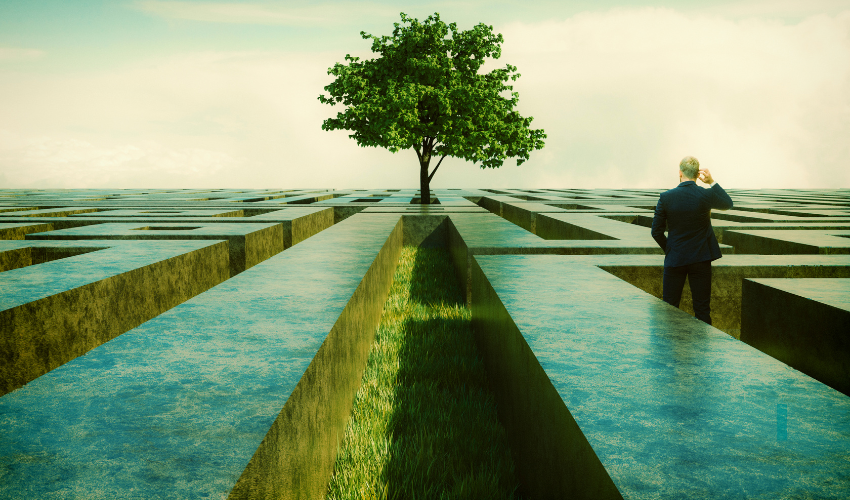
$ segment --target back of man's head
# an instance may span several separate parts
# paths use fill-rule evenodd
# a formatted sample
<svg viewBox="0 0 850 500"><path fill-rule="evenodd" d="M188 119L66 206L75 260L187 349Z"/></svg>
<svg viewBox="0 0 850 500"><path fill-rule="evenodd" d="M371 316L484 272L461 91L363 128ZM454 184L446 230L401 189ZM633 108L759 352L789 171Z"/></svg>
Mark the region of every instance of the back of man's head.
<svg viewBox="0 0 850 500"><path fill-rule="evenodd" d="M697 178L699 171L699 163L697 159L691 156L687 156L681 160L680 165L680 171L689 179L694 180Z"/></svg>

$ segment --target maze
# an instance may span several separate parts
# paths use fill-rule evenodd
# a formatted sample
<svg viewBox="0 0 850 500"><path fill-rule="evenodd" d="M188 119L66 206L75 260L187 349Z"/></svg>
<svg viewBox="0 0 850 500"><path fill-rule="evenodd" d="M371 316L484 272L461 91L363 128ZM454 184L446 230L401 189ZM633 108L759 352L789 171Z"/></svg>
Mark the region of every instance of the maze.
<svg viewBox="0 0 850 500"><path fill-rule="evenodd" d="M524 498L849 498L850 487L850 190L728 190L735 208L711 214L724 257L713 263L712 327L694 318L687 286L680 311L660 300L664 256L649 231L660 189L433 190L431 205L421 206L417 190L0 190L0 498L322 498L402 246L446 247L471 309L476 340L511 448Z"/></svg>

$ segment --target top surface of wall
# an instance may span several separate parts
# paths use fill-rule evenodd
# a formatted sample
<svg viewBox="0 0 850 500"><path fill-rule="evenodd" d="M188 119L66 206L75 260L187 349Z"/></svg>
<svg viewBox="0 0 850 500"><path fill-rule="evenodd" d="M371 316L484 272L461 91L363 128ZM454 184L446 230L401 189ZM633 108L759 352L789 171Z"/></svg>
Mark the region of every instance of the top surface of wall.
<svg viewBox="0 0 850 500"><path fill-rule="evenodd" d="M404 235L411 241L445 242L469 293L471 259L538 254L545 264L494 258L485 265L490 278L540 275L523 283L522 295L563 304L537 320L544 326L574 324L585 340L571 340L574 349L592 350L615 322L635 325L632 362L642 366L663 363L651 341L642 352L637 346L663 322L692 321L687 286L680 314L672 319L660 299L664 254L648 233L660 189L433 189L436 205L417 206L418 190L240 189L193 190L0 190L0 270L0 304L8 311L120 276L132 277L155 265L162 278L218 272L224 283L187 294L182 305L163 305L163 312L0 398L4 426L0 433L0 455L6 487L33 492L46 476L55 480L46 496L82 497L95 490L127 493L132 487L150 493L166 484L182 484L181 498L231 488L309 364L399 217L428 216L428 223L407 225L432 234ZM847 309L843 281L850 277L850 190L743 190L727 189L735 204L733 210L711 213L724 256L714 263L713 314L717 328L698 325L705 345L694 346L687 365L709 351L728 364L701 374L722 393L723 382L735 380L741 415L758 413L746 392L777 390L760 364L749 366L736 353L753 349L734 339L741 336L742 281L767 280L811 300ZM732 404L721 396L704 411L722 414L712 438L700 445L698 433L672 444L633 422L614 433L610 416L586 402L608 398L612 405L639 404L640 395L663 394L664 404L674 405L689 386L676 386L675 367L669 368L664 392L652 386L653 380L623 373L621 379L634 388L608 386L585 373L584 385L564 396L564 404L591 425L586 434L613 478L626 466L616 461L617 441L643 435L647 456L668 473L675 474L675 459L657 457L672 449L682 457L702 452L725 432L720 421L736 422ZM797 385L818 389L786 393L788 454L806 443L796 441L801 423L793 419L817 392L831 389L792 368ZM832 447L846 444L847 422L835 417ZM16 330L4 318L2 336L25 344L31 333ZM187 258L221 242L216 263ZM598 299L568 305L567 297L585 290L600 294ZM729 452L743 460L761 453L755 444ZM576 283L554 271L563 268L590 275ZM777 408L773 402L764 429L775 434ZM505 285L497 291L507 304L518 294ZM809 469L791 459L786 466L802 474ZM541 352L540 359L553 368L565 355L549 359ZM676 364L675 349L667 351L667 362ZM598 320L605 303L609 318ZM171 266L192 266L192 274ZM554 384L563 371L550 373ZM672 408L664 418L677 418ZM722 481L704 487L722 488Z"/></svg>

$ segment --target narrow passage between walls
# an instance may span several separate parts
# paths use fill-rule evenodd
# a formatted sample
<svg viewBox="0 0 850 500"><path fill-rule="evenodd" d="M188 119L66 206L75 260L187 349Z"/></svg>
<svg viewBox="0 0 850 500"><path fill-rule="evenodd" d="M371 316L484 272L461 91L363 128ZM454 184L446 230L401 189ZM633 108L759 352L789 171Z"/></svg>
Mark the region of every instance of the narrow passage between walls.
<svg viewBox="0 0 850 500"><path fill-rule="evenodd" d="M498 421L494 399L488 388L484 367L472 336L470 311L466 308L446 250L407 246L403 249L359 391L356 395L351 417L340 446L326 498L330 500L373 498L512 499L518 485L504 429Z"/></svg>

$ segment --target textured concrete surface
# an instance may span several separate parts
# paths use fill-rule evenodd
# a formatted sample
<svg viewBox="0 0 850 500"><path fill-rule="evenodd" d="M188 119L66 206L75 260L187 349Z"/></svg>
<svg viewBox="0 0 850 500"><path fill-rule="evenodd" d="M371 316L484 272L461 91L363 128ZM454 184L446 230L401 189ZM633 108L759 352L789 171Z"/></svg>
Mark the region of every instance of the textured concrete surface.
<svg viewBox="0 0 850 500"><path fill-rule="evenodd" d="M245 215L229 217L219 215L214 217L196 215L200 210L183 210L194 215L169 215L161 212L182 212L172 209L127 210L124 216L113 215L109 216L105 215L119 210L104 211L91 214L82 214L64 217L38 218L33 217L28 220L50 226L36 230L29 230L20 235L21 239L27 233L80 227L106 223L125 223L155 225L163 223L172 225L177 218L181 223L208 225L212 223L278 223L282 226L284 248L288 248L335 224L333 207L322 207L305 206L288 208L243 209L224 213L241 213ZM0 213L0 236L4 235L2 226L22 226L26 224L16 223L14 217L3 217ZM133 217L130 213L139 213ZM208 209L207 212L217 213Z"/></svg>
<svg viewBox="0 0 850 500"><path fill-rule="evenodd" d="M11 245L0 242L0 272L43 263L84 254L93 251L102 250L103 246L82 245L64 244L48 246L40 243L16 244Z"/></svg>
<svg viewBox="0 0 850 500"><path fill-rule="evenodd" d="M742 223L729 221L715 220L712 224L715 234L719 242L723 243L723 237L727 231L774 231L778 230L785 231L791 230L796 231L804 230L835 231L845 231L850 230L850 223L830 222L824 222L800 224L787 224L779 222L771 223ZM746 252L742 247L738 253L762 253L760 252ZM651 217L647 222L646 227L651 227Z"/></svg>
<svg viewBox="0 0 850 500"><path fill-rule="evenodd" d="M203 246L213 242L192 240L202 234L229 241L220 254L229 260L240 251L229 245L256 225L271 226L284 251L0 398L0 449L0 492L41 488L23 497L206 498L318 495L329 474L329 461L359 377L357 365L371 334L369 301L380 299L382 269L392 266L395 243L447 246L471 301L474 259L545 259L547 276L523 286L522 293L531 297L527 311L512 318L518 302L502 310L493 326L512 340L492 345L490 355L503 358L508 373L531 377L525 386L509 379L521 394L503 407L524 432L538 429L537 438L514 442L513 453L539 465L526 486L544 498L564 491L565 478L580 475L584 485L574 491L596 497L620 495L626 477L629 498L752 497L830 498L819 479L833 471L829 456L822 470L811 472L818 427L799 410L825 406L827 419L837 409L784 375L763 367L766 356L751 358L713 338L700 340L718 362L706 364L677 339L695 337L687 286L681 312L665 306L639 290L661 295L662 252L648 236L653 210L661 189L434 189L437 205L420 206L416 189L372 189L0 190L0 238L29 238L5 242L0 254L0 276L23 272L46 277L52 267L107 252L118 246L183 242ZM820 251L832 245L842 249L850 226L850 190L754 190L728 189L737 210L716 213L713 224L725 256L713 265L712 307L715 323L731 336L705 329L736 345L744 313L742 287L745 279L828 278L808 288L807 301L827 304L818 293L850 276L850 257ZM741 446L769 424L751 420L754 405L775 424L776 458L766 458L764 446ZM534 325L571 327L567 336L558 331L550 344L530 346L521 320L534 313ZM549 366L576 359L592 361L573 367L579 385L566 397ZM84 280L116 272L120 265L95 267L89 276L58 276L57 284L81 283L65 291L85 290ZM108 240L108 223L171 229L127 230L137 241ZM106 294L129 312L157 295L137 300L118 286ZM36 313L51 321L76 304L53 306L33 296ZM834 429L822 453L846 441L846 422L833 417ZM61 230L79 231L79 240L41 240L38 236ZM726 242L729 233L760 232L779 242L778 254L756 233ZM782 254L822 236L811 256ZM524 264L497 271L524 280ZM12 284L13 293L50 282ZM565 474L556 465L574 462L582 466ZM752 294L757 304L779 288ZM701 476L685 464L708 463ZM570 352L545 350L569 341ZM780 461L789 480L775 479ZM535 309L539 300L560 304ZM778 403L765 403L768 394L777 394ZM675 359L663 365L659 352ZM830 359L819 349L817 362ZM625 396L605 399L613 391Z"/></svg>
<svg viewBox="0 0 850 500"><path fill-rule="evenodd" d="M725 211L716 211L712 212L712 218L726 220L748 223L749 222L765 222L796 223L803 224L820 221L828 221L831 217L800 217L788 215L780 215L741 210L736 208ZM847 221L847 216L836 212L834 220L842 220Z"/></svg>
<svg viewBox="0 0 850 500"><path fill-rule="evenodd" d="M164 209L155 209L122 209L104 210L93 213L87 213L79 214L80 217L166 217L244 217L244 210L210 210Z"/></svg>
<svg viewBox="0 0 850 500"><path fill-rule="evenodd" d="M623 498L846 498L850 493L850 469L846 468L850 443L850 398L639 290L594 266L574 265L552 256L477 256L472 302L473 324L496 396L501 419L507 430L522 484L535 498L617 498L608 486L606 474ZM555 392L563 402L560 407L551 402Z"/></svg>
<svg viewBox="0 0 850 500"><path fill-rule="evenodd" d="M24 239L27 234L38 232L49 231L54 229L53 225L49 223L6 223L0 222L0 240L17 240Z"/></svg>
<svg viewBox="0 0 850 500"><path fill-rule="evenodd" d="M471 271L471 257L476 255L524 254L584 255L591 254L663 255L662 251L643 228L630 224L625 224L601 217L592 216L559 214L537 214L538 221L547 216L574 217L582 221L588 217L599 221L585 221L597 229L601 229L615 234L623 239L605 235L606 239L564 240L545 240L504 219L493 214L451 214L448 230L448 245L461 283L465 288L469 302ZM721 245L722 252L733 252L732 247Z"/></svg>
<svg viewBox="0 0 850 500"><path fill-rule="evenodd" d="M542 214L567 214L572 213L601 215L619 212L652 217L653 211L624 205L600 204L574 204L554 201L559 198L553 196L537 197L542 202L519 202L517 198L527 198L520 195L512 196L490 196L482 198L477 204L544 239L560 240L571 239L589 240L600 239L619 239L609 235L575 224L568 218L542 216ZM616 233L622 233L623 229L611 226L608 228Z"/></svg>
<svg viewBox="0 0 850 500"><path fill-rule="evenodd" d="M15 242L0 242L0 250L66 250L78 255L0 273L0 394L5 394L64 364L221 282L229 278L226 242L212 241L123 242L103 241L65 242Z"/></svg>
<svg viewBox="0 0 850 500"><path fill-rule="evenodd" d="M741 340L795 368L850 396L850 278L840 279L749 279L744 281L742 302L743 308Z"/></svg>
<svg viewBox="0 0 850 500"><path fill-rule="evenodd" d="M624 240L640 242L648 244L646 231L642 227L631 224L625 224L600 216L585 214L548 213L537 216L537 234L541 237L548 240Z"/></svg>
<svg viewBox="0 0 850 500"><path fill-rule="evenodd" d="M256 223L231 224L217 223L189 223L182 221L162 223L105 223L39 233L28 234L25 238L35 240L83 240L92 239L115 240L226 240L229 246L230 258L230 275L233 276L284 250L284 232L281 224L268 223L264 224Z"/></svg>
<svg viewBox="0 0 850 500"><path fill-rule="evenodd" d="M573 416L562 401L533 350L518 329L510 311L503 307L496 292L479 266L478 259L472 258L472 323L480 353L485 363L489 382L496 399L500 422L506 429L520 485L520 494L529 498L552 499L562 498L615 499L623 498ZM484 263L489 257L479 257Z"/></svg>
<svg viewBox="0 0 850 500"><path fill-rule="evenodd" d="M286 248L306 240L310 237L330 227L335 223L333 209L321 210L312 207L303 214L293 218L290 223L290 231L291 235L287 238L286 230L284 233L284 243ZM268 214L258 217L265 217L270 218L272 214Z"/></svg>
<svg viewBox="0 0 850 500"><path fill-rule="evenodd" d="M467 213L487 213L487 210L480 207L462 206L419 205L413 205L411 206L397 207L375 206L366 207L362 212L366 214L373 213L399 213L428 214Z"/></svg>
<svg viewBox="0 0 850 500"><path fill-rule="evenodd" d="M736 338L741 337L742 283L746 278L850 278L850 256L795 255L783 256L728 255L712 263L711 310L713 326ZM658 298L662 297L663 258L636 256L601 256L587 259L623 280ZM690 287L686 284L682 296L681 309L689 314L694 315Z"/></svg>
<svg viewBox="0 0 850 500"><path fill-rule="evenodd" d="M446 248L447 234L447 215L410 215L402 214L403 234L403 242L405 246L418 246L426 248Z"/></svg>
<svg viewBox="0 0 850 500"><path fill-rule="evenodd" d="M54 498L313 498L323 491L365 362L402 242L400 216L353 217L209 290L1 398L0 469L0 498Z"/></svg>
<svg viewBox="0 0 850 500"><path fill-rule="evenodd" d="M724 236L724 241L737 249L738 253L745 253L779 255L804 254L850 254L850 230L784 230L760 231L726 230Z"/></svg>
<svg viewBox="0 0 850 500"><path fill-rule="evenodd" d="M260 201L256 203L259 205L261 204L271 206L284 206L294 204L307 204L324 201L325 200L331 200L336 197L332 194L324 194L318 193L316 194L306 194L294 196L290 196L266 201Z"/></svg>
<svg viewBox="0 0 850 500"><path fill-rule="evenodd" d="M36 206L30 206L28 202L19 205L15 205L8 203L0 203L0 213L16 212L23 211L36 210L40 208Z"/></svg>
<svg viewBox="0 0 850 500"><path fill-rule="evenodd" d="M37 209L25 211L17 211L9 215L13 215L17 217L55 217L88 213L97 211L97 208L83 207L67 207L65 208L53 208Z"/></svg>
<svg viewBox="0 0 850 500"><path fill-rule="evenodd" d="M297 383L228 497L235 499L274 498L320 498L326 490L337 451L366 362L397 263L403 240L402 220L396 216L356 217L322 234L299 252L288 252L294 261L288 267L301 274L304 270L296 270L322 257L321 265L328 280L325 299L323 304L304 291L300 301L287 297L286 306L302 310L306 301L314 301L313 308L322 307L323 315L309 315L301 320L309 323L311 331L301 324L298 333L314 332L310 346L317 351L307 359L296 356L297 371L285 381L290 385ZM310 365L301 370L304 361ZM277 365L281 360L270 358ZM325 321L316 325L317 319Z"/></svg>

